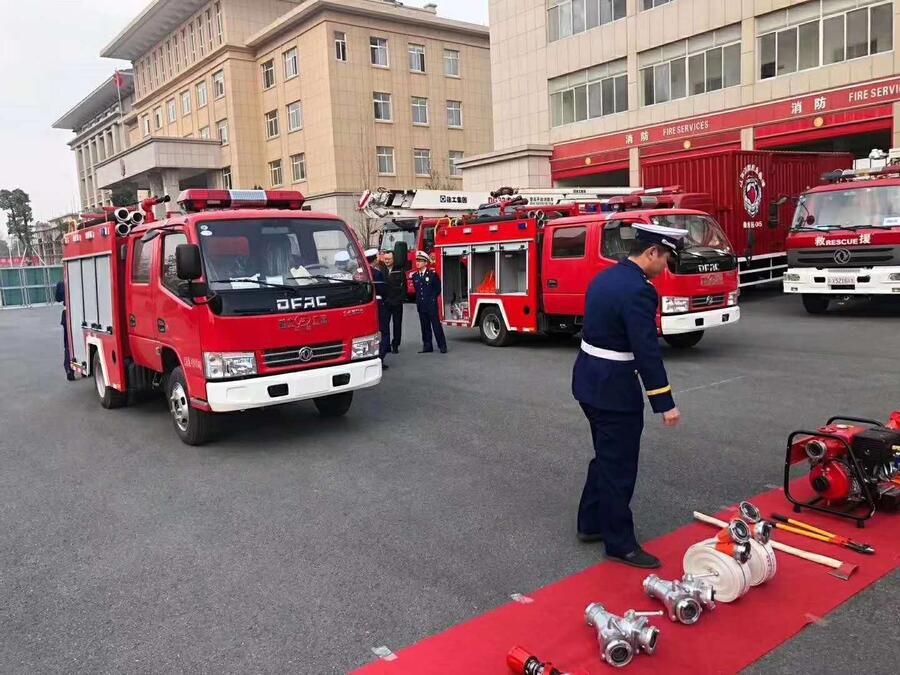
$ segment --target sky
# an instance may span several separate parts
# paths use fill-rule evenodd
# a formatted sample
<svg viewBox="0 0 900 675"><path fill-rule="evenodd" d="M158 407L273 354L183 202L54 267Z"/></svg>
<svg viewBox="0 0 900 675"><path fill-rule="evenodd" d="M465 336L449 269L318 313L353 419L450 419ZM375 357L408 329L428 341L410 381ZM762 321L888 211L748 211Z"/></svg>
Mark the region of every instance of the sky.
<svg viewBox="0 0 900 675"><path fill-rule="evenodd" d="M148 4L150 0L0 0L0 69L0 189L20 188L29 194L35 218L41 220L80 210L74 156L66 143L73 137L71 131L51 129L51 125L118 68L131 67L128 63L99 57L100 50ZM439 15L487 25L488 0L436 0ZM421 7L429 0L405 0L404 4ZM0 221L0 236L7 237L4 216Z"/></svg>

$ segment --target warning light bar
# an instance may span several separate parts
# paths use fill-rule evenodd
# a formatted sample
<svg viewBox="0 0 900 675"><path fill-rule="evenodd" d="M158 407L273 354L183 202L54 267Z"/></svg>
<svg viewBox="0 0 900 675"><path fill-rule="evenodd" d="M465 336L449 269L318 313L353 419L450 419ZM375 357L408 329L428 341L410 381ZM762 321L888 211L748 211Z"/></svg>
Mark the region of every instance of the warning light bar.
<svg viewBox="0 0 900 675"><path fill-rule="evenodd" d="M306 198L298 191L235 190L187 189L181 192L177 199L177 203L187 212L195 212L217 209L265 208L292 210L300 210Z"/></svg>
<svg viewBox="0 0 900 675"><path fill-rule="evenodd" d="M674 195L682 191L680 186L671 186L669 187L648 189L628 195L616 196L609 199L608 203L608 209L614 211L620 211L640 209L673 208L675 204Z"/></svg>
<svg viewBox="0 0 900 675"><path fill-rule="evenodd" d="M823 174L822 179L823 182L833 184L858 180L885 178L900 175L900 164L889 164L883 167L871 169L849 169L843 170L839 169Z"/></svg>

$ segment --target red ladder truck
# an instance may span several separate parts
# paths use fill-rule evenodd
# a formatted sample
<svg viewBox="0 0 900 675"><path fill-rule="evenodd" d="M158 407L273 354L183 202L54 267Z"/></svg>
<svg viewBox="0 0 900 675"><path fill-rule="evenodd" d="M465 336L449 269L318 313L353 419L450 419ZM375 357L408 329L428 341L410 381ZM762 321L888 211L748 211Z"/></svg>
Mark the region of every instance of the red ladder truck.
<svg viewBox="0 0 900 675"><path fill-rule="evenodd" d="M605 202L564 204L556 206L519 205L499 208L499 213L465 218L456 224L438 226L435 238L438 270L442 279L441 317L445 325L480 329L481 340L490 346L505 346L518 334L553 333L576 333L582 324L587 288L596 274L625 258L634 234L631 225L641 221L689 230L685 249L666 272L654 281L661 298L657 320L659 335L674 347L685 348L696 345L707 330L739 321L737 257L722 229L708 213L713 208L709 195L681 192L679 188L664 188L610 198Z"/></svg>
<svg viewBox="0 0 900 675"><path fill-rule="evenodd" d="M165 392L177 434L185 443L196 445L208 440L213 415L312 398L322 416L337 416L348 412L354 391L379 384L381 377L377 307L373 287L359 242L348 226L336 216L300 210L304 199L299 192L184 190L177 199L182 209L157 222L145 202L146 216L139 210L117 209L111 221L104 218L63 237L67 318L73 369L85 376L92 376L103 408L123 407L135 394L156 389Z"/></svg>

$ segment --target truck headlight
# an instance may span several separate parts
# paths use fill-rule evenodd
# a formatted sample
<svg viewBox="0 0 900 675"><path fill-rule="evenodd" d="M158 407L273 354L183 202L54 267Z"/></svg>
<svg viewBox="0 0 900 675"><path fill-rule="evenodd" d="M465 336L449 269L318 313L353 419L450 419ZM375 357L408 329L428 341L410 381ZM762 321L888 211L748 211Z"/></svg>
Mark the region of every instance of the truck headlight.
<svg viewBox="0 0 900 675"><path fill-rule="evenodd" d="M256 358L254 352L241 352L239 353L204 353L204 368L207 381L211 380L244 377L257 374Z"/></svg>
<svg viewBox="0 0 900 675"><path fill-rule="evenodd" d="M379 356L381 336L379 332L365 337L354 338L352 342L351 355L351 360L356 360L376 357Z"/></svg>
<svg viewBox="0 0 900 675"><path fill-rule="evenodd" d="M900 273L890 273L888 279L891 281L900 281Z"/></svg>
<svg viewBox="0 0 900 675"><path fill-rule="evenodd" d="M662 299L662 314L670 314L685 313L689 311L690 302L690 298L686 297L682 297L664 296Z"/></svg>
<svg viewBox="0 0 900 675"><path fill-rule="evenodd" d="M734 306L738 304L739 291L735 291L733 292L729 292L727 298L727 306Z"/></svg>
<svg viewBox="0 0 900 675"><path fill-rule="evenodd" d="M796 273L786 273L782 279L786 282L800 282L800 275Z"/></svg>

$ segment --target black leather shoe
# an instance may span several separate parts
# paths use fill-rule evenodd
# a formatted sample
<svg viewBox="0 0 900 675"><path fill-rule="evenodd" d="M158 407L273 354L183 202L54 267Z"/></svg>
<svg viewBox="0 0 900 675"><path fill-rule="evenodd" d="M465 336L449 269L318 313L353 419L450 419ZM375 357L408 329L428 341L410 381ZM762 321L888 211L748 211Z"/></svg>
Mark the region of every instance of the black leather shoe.
<svg viewBox="0 0 900 675"><path fill-rule="evenodd" d="M608 554L606 556L609 560L623 563L634 567L646 569L653 569L661 567L661 562L659 559L640 548L623 556L616 556Z"/></svg>
<svg viewBox="0 0 900 675"><path fill-rule="evenodd" d="M70 381L74 381L76 378L74 372L67 372L67 380Z"/></svg>
<svg viewBox="0 0 900 675"><path fill-rule="evenodd" d="M439 350L441 354L446 354L448 350L446 349L448 348L443 348Z"/></svg>
<svg viewBox="0 0 900 675"><path fill-rule="evenodd" d="M602 542L603 538L601 534L597 533L584 533L579 531L577 534L577 539L583 543L595 543Z"/></svg>
<svg viewBox="0 0 900 675"><path fill-rule="evenodd" d="M391 353L396 354L400 353L399 352L399 348L397 347L392 347L391 349Z"/></svg>
<svg viewBox="0 0 900 675"><path fill-rule="evenodd" d="M382 364L382 370L386 370L390 368L389 367L387 364L383 363Z"/></svg>

